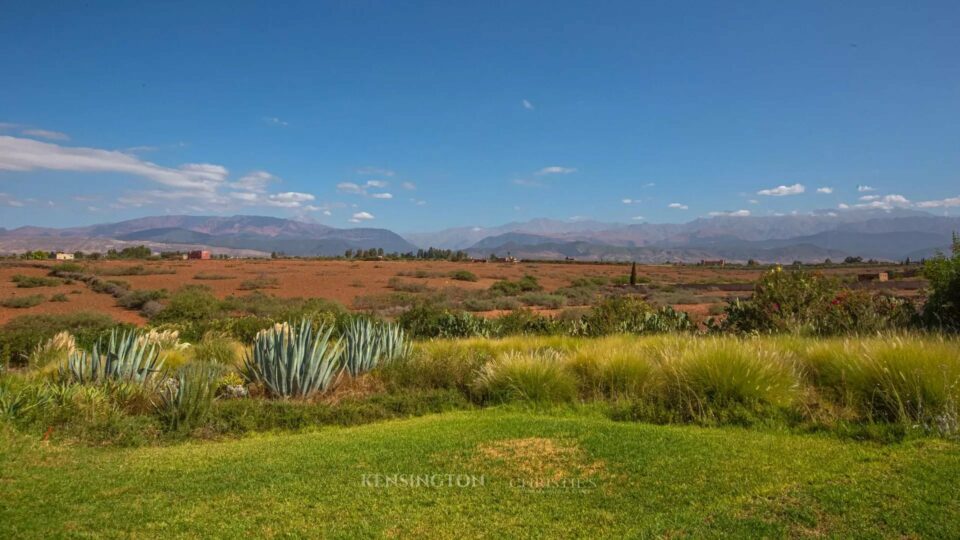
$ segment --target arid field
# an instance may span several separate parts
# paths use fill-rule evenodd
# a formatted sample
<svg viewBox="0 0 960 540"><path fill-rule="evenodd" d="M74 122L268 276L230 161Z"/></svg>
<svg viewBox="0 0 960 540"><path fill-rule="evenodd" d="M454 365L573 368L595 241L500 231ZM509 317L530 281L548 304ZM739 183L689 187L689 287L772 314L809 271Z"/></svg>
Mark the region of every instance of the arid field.
<svg viewBox="0 0 960 540"><path fill-rule="evenodd" d="M401 290L415 296L441 292L454 296L485 290L501 280L517 280L525 276L535 277L545 293L552 294L578 280L600 278L614 286L627 278L631 266L623 264L591 264L552 262L492 263L433 261L375 261L234 259L230 260L147 261L91 261L81 263L83 272L126 283L131 290L174 291L186 285L201 285L210 288L219 298L248 295L255 291L284 298L320 298L337 302L354 311L377 310L396 307L389 296ZM718 310L728 297L748 297L753 283L767 268L728 267L720 268L689 265L640 265L637 269L640 294L653 304L668 305L701 319ZM42 295L45 300L29 308L0 307L0 324L22 314L68 313L83 310L103 312L121 322L143 323L147 320L137 311L121 308L110 294L96 293L79 281L49 286L22 288L12 280L18 275L45 277L54 262L27 263L11 261L0 264L0 301L18 297ZM817 270L826 274L853 281L859 273L897 272L898 266L838 266ZM916 297L921 284L916 277L871 285L884 288L899 296ZM554 313L564 308L589 305L568 299L562 307L528 305L537 312ZM456 271L466 271L476 275L476 282L450 277ZM476 309L477 313L494 315L506 311ZM50 301L57 294L67 301Z"/></svg>

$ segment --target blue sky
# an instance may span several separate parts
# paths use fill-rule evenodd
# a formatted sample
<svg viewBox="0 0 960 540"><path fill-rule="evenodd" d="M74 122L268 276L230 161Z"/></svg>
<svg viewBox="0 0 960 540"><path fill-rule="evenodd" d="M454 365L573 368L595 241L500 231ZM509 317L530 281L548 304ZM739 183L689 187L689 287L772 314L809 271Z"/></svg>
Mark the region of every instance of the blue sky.
<svg viewBox="0 0 960 540"><path fill-rule="evenodd" d="M378 226L405 232L471 225L490 225L539 217L629 222L679 222L719 213L764 215L866 206L923 208L939 214L960 215L960 2L561 2L147 2L33 2L3 2L0 36L0 226L87 224L162 213L278 215L318 221L334 226Z"/></svg>

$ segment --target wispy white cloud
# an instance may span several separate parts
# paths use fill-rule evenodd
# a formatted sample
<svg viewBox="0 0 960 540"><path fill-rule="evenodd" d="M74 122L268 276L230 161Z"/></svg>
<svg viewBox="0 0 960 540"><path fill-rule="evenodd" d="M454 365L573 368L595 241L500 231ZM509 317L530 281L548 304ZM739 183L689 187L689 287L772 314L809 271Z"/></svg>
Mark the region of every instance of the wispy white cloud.
<svg viewBox="0 0 960 540"><path fill-rule="evenodd" d="M956 207L960 207L960 196L954 197L937 200L931 200L919 202L915 205L919 208L937 208Z"/></svg>
<svg viewBox="0 0 960 540"><path fill-rule="evenodd" d="M416 190L416 184L412 182L406 181L401 184L402 188L406 190Z"/></svg>
<svg viewBox="0 0 960 540"><path fill-rule="evenodd" d="M367 221L375 219L375 216L370 213L365 211L354 213L349 221L353 223L359 223L363 221Z"/></svg>
<svg viewBox="0 0 960 540"><path fill-rule="evenodd" d="M757 192L758 195L767 196L785 196L801 194L805 192L805 186L799 183L788 186L786 185L781 185L774 188L764 189Z"/></svg>
<svg viewBox="0 0 960 540"><path fill-rule="evenodd" d="M25 129L20 132L24 135L58 141L65 141L71 138L66 134L61 132L42 129L32 128L30 129Z"/></svg>
<svg viewBox="0 0 960 540"><path fill-rule="evenodd" d="M524 98L521 102L524 109L530 110L534 110L534 106L529 100L525 99Z"/></svg>
<svg viewBox="0 0 960 540"><path fill-rule="evenodd" d="M541 169L534 174L538 176L550 175L555 174L570 174L576 172L578 169L574 168L558 166L549 166Z"/></svg>
<svg viewBox="0 0 960 540"><path fill-rule="evenodd" d="M518 178L513 180L513 183L520 186L529 187L540 187L544 186L544 183L538 180L525 178Z"/></svg>
<svg viewBox="0 0 960 540"><path fill-rule="evenodd" d="M30 171L40 169L85 172L110 172L139 176L170 187L205 192L213 192L224 182L228 173L227 169L219 165L203 164L185 164L177 168L164 167L122 152L83 147L69 147L28 139L0 135L0 170L19 171Z"/></svg>
<svg viewBox="0 0 960 540"><path fill-rule="evenodd" d="M859 192L866 192L875 191L875 188L872 187L868 185L858 185L857 190Z"/></svg>
<svg viewBox="0 0 960 540"><path fill-rule="evenodd" d="M268 116L263 118L264 122L270 125L284 127L289 126L289 122L283 120L277 117L272 116Z"/></svg>
<svg viewBox="0 0 960 540"><path fill-rule="evenodd" d="M263 193L267 191L268 186L272 183L280 182L280 179L269 172L260 170L262 171L253 171L245 175L235 182L230 183L230 186L236 189L257 193Z"/></svg>
<svg viewBox="0 0 960 540"><path fill-rule="evenodd" d="M379 176L392 177L395 175L395 171L388 169L377 167L370 166L366 166L361 168L356 171L356 174L364 176Z"/></svg>
<svg viewBox="0 0 960 540"><path fill-rule="evenodd" d="M743 209L742 210L730 211L721 211L709 212L708 215L712 217L747 217L751 215L751 211Z"/></svg>
<svg viewBox="0 0 960 540"><path fill-rule="evenodd" d="M70 171L81 173L114 173L142 178L155 184L156 188L128 191L109 204L111 208L140 207L174 201L183 209L194 207L204 210L223 211L249 206L260 206L293 209L301 209L316 198L312 194L293 191L269 194L268 189L271 184L280 182L279 178L266 171L252 171L234 181L230 181L228 169L222 165L206 163L188 163L175 167L161 166L126 152L85 147L70 147L24 138L0 136L0 170L23 172L42 170ZM96 200L91 195L72 197L78 201Z"/></svg>
<svg viewBox="0 0 960 540"><path fill-rule="evenodd" d="M832 194L835 188L831 187L820 187L816 189L816 193L821 194Z"/></svg>
<svg viewBox="0 0 960 540"><path fill-rule="evenodd" d="M383 192L371 193L369 189L381 189L388 186L388 182L381 180L369 180L362 184L358 184L354 182L339 182L336 187L339 192L344 193L363 196L367 196L378 199L393 199L393 194Z"/></svg>
<svg viewBox="0 0 960 540"><path fill-rule="evenodd" d="M679 203L669 203L668 208L672 209L687 210L689 209L688 205Z"/></svg>
<svg viewBox="0 0 960 540"><path fill-rule="evenodd" d="M20 207L24 207L27 203L18 199L6 193L0 193L0 203L6 206L19 208Z"/></svg>
<svg viewBox="0 0 960 540"><path fill-rule="evenodd" d="M878 196L871 195L860 197L861 203L852 205L842 203L837 207L840 209L848 209L852 208L859 209L867 209L890 210L896 208L907 208L915 206L910 200L903 196L898 194L890 194L892 195Z"/></svg>
<svg viewBox="0 0 960 540"><path fill-rule="evenodd" d="M645 219L644 216L634 216L630 219L637 221L641 221Z"/></svg>

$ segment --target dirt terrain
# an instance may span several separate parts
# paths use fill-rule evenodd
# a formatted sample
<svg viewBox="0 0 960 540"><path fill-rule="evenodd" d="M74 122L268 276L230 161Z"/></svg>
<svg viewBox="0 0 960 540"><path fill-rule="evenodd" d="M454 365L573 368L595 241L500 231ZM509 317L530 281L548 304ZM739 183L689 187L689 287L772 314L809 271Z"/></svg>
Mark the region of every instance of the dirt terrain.
<svg viewBox="0 0 960 540"><path fill-rule="evenodd" d="M208 286L220 297L251 294L251 282L261 284L260 292L281 297L317 297L335 301L352 308L357 297L391 293L390 280L422 284L435 291L448 288L486 289L499 280L515 280L527 275L535 276L547 293L568 285L575 279L594 277L621 278L629 274L629 266L621 264L533 263L489 263L430 261L363 261L234 259L228 260L154 261L83 261L84 272L127 282L136 290L175 290L187 284ZM708 268L696 266L638 265L638 278L656 290L655 299L702 318L729 296L745 296L749 292L722 289L746 289L765 269L756 268ZM19 308L0 307L0 325L16 316L31 313L65 313L84 310L105 312L119 321L141 323L146 321L139 313L118 307L112 295L92 292L85 284L77 282L51 287L19 288L12 280L16 274L43 277L53 262L28 262L8 261L0 264L0 301L19 296L43 295L47 300L33 307ZM451 279L450 272L467 269L479 279L473 282ZM825 270L829 274L849 276L866 270L850 267L839 267ZM146 270L147 275L120 275L127 269L139 266ZM68 301L55 302L48 299L60 292ZM907 296L917 295L916 289L893 292Z"/></svg>

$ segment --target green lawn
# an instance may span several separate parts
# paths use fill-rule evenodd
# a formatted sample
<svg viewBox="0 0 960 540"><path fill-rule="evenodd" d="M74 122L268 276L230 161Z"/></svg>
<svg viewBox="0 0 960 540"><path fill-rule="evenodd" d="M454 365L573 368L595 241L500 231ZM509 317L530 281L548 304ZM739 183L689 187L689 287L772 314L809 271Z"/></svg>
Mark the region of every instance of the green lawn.
<svg viewBox="0 0 960 540"><path fill-rule="evenodd" d="M45 445L7 431L0 438L0 530L1 538L44 538L56 536L231 537L259 536L503 538L507 537L786 536L888 537L895 536L954 537L960 534L960 444L933 438L886 446L810 436L728 428L668 427L615 422L585 413L545 414L489 409L297 434L263 435L240 440L125 449ZM484 484L471 487L374 487L363 476L375 474L468 474ZM541 490L520 487L516 478L552 483Z"/></svg>

